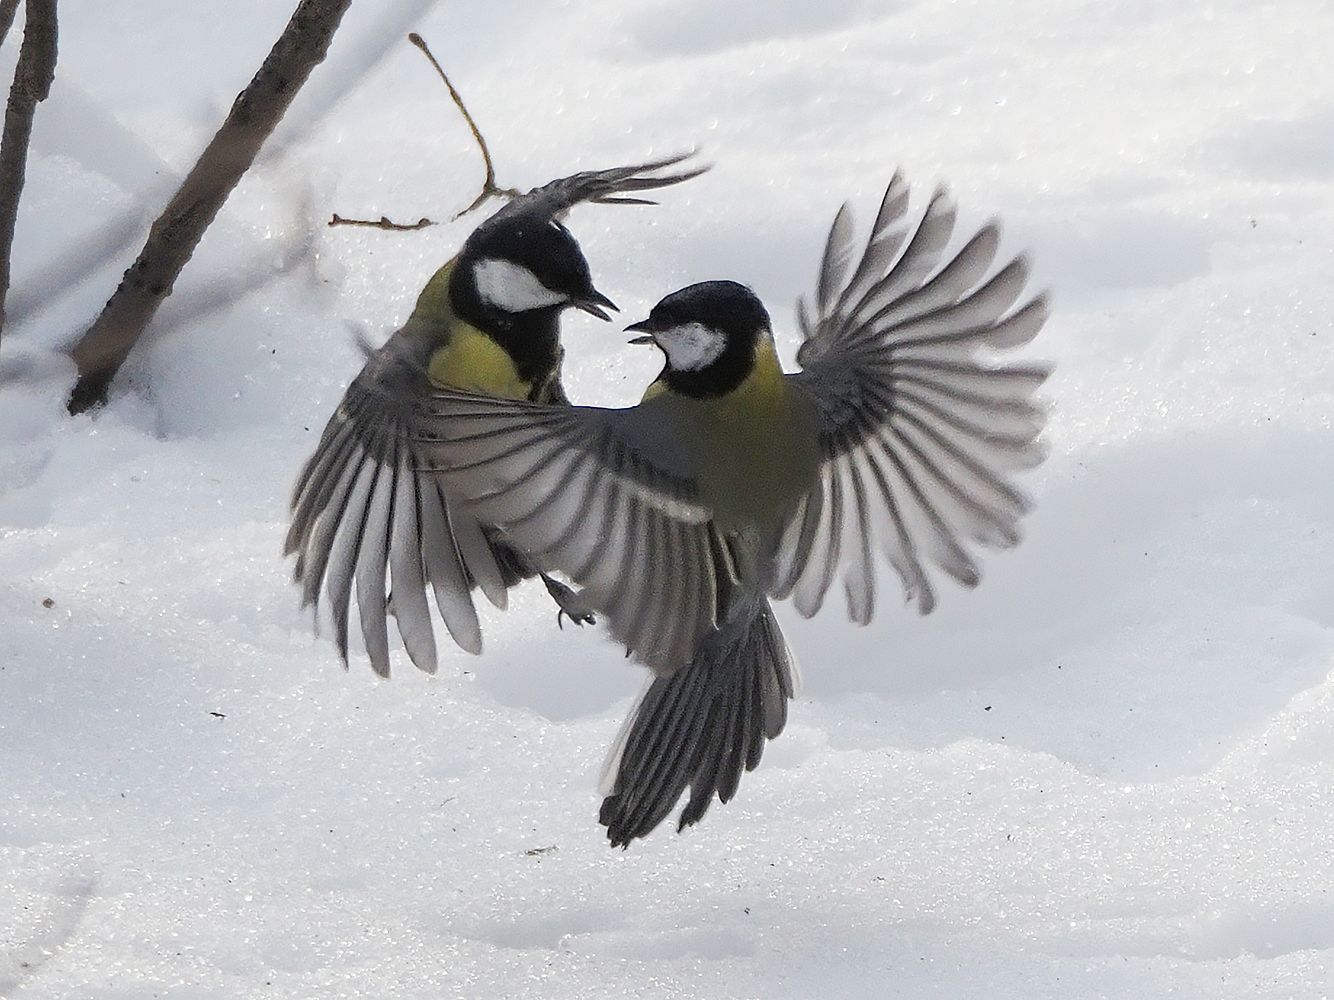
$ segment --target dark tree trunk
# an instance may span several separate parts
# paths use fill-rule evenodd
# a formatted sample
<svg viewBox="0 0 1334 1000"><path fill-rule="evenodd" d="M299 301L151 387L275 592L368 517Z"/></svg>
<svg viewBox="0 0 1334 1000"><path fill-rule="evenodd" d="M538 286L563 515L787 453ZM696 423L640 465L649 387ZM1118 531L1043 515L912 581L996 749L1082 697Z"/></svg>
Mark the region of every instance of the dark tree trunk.
<svg viewBox="0 0 1334 1000"><path fill-rule="evenodd" d="M4 324L4 309L11 278L11 255L19 202L25 180L26 164L36 106L48 96L54 76L57 53L57 29L56 0L27 0L23 37L13 83L9 95L0 142L0 332ZM0 2L0 42L12 25L18 2Z"/></svg>
<svg viewBox="0 0 1334 1000"><path fill-rule="evenodd" d="M223 203L248 168L315 66L324 59L333 35L352 0L301 0L289 23L249 85L239 95L224 122L149 233L145 246L100 314L70 352L80 372L67 405L74 415L105 402L112 379L172 287Z"/></svg>

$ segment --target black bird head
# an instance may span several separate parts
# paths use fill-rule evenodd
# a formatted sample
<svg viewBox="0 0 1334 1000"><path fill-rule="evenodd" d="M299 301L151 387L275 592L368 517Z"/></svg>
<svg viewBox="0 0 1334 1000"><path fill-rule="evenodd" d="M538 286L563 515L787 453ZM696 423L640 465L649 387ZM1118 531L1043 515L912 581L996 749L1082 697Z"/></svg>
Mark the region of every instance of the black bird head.
<svg viewBox="0 0 1334 1000"><path fill-rule="evenodd" d="M607 321L610 317L606 310L617 307L593 286L589 266L574 236L559 222L527 212L514 215L499 214L481 225L464 244L455 273L451 292L460 314L486 328L510 329L523 314L542 313L552 316L567 307L575 307Z"/></svg>
<svg viewBox="0 0 1334 1000"><path fill-rule="evenodd" d="M627 166L578 173L552 181L509 202L475 230L465 243L449 291L458 314L488 332L517 333L522 326L551 329L560 310L573 306L605 320L615 304L593 287L587 263L577 242L561 222L570 209L581 203L620 204L651 204L638 193L675 185L698 176L709 168L685 163L693 154L685 153Z"/></svg>
<svg viewBox="0 0 1334 1000"><path fill-rule="evenodd" d="M754 366L756 343L771 332L770 318L762 303L749 288L736 282L723 280L698 283L671 293L654 306L648 318L625 329L646 334L630 342L657 345L667 357L663 377L674 391L699 398L720 397L738 386Z"/></svg>

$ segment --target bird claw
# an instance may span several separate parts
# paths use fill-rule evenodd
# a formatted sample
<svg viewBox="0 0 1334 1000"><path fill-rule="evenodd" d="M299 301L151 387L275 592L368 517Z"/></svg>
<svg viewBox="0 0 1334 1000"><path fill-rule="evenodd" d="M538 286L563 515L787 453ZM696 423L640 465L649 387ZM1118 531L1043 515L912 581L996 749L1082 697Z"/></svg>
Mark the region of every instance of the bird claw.
<svg viewBox="0 0 1334 1000"><path fill-rule="evenodd" d="M568 616L573 623L581 627L586 624L595 625L596 621L593 615L587 612L571 612L562 606L557 612L556 617L558 628L563 631L563 619Z"/></svg>
<svg viewBox="0 0 1334 1000"><path fill-rule="evenodd" d="M563 618L568 617L575 625L596 625L596 620L592 612L583 606L579 596L572 588L544 574L541 578L552 599L557 603L558 609L556 617L558 628L563 631Z"/></svg>

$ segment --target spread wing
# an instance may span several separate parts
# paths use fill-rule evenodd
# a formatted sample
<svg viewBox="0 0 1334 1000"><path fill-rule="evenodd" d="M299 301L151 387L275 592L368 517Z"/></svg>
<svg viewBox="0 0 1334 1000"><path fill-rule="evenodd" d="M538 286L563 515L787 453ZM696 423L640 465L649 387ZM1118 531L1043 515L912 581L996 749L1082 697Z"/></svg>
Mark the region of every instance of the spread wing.
<svg viewBox="0 0 1334 1000"><path fill-rule="evenodd" d="M1046 419L1033 394L1050 372L1045 365L994 360L1034 338L1048 315L1047 299L1041 294L1016 307L1028 278L1028 261L1019 256L989 275L999 244L999 226L989 221L955 253L946 254L955 223L955 206L945 190L937 189L916 227L906 221L909 187L896 172L860 257L853 253L851 216L845 205L832 226L817 285L813 317L801 301L797 312L806 338L797 356L804 370L788 377L815 402L822 419L823 463L817 485L788 522L777 557L775 596L793 596L802 615L814 615L840 569L850 618L864 625L873 613L876 586L874 550L879 549L901 578L905 597L926 614L935 606L935 592L927 567L934 567L968 587L979 581L971 546L1010 547L1019 541L1019 520L1031 506L1010 475L1040 462L1044 453L1037 439Z"/></svg>
<svg viewBox="0 0 1334 1000"><path fill-rule="evenodd" d="M425 589L429 583L450 636L467 652L481 652L481 634L470 592L474 582L500 608L506 604L506 588L522 574L515 554L496 542L474 518L454 508L435 477L420 470L425 463L414 440L417 413L412 402L430 393L422 359L412 357L402 337L395 337L373 354L347 391L296 483L285 553L298 555L293 577L302 590L303 606L317 605L323 583L330 601L338 648L346 664L351 595L354 585L363 636L373 668L381 675L389 674L386 587L392 583L394 616L412 661L426 672L436 669L436 648Z"/></svg>
<svg viewBox="0 0 1334 1000"><path fill-rule="evenodd" d="M293 518L284 553L298 555L294 575L307 606L317 604L322 583L330 597L338 647L346 663L351 596L354 586L364 639L375 671L388 674L387 613L392 610L412 661L427 672L436 668L436 648L425 589L430 585L450 635L465 651L481 652L480 630L470 591L475 583L498 608L506 606L506 588L532 572L531 563L492 529L456 508L433 475L422 472L417 405L432 391L424 373L427 359L397 336L372 355L326 427L320 443L301 474L292 500ZM526 214L556 221L578 203L652 204L632 194L678 184L702 174L708 166L682 166L691 154L682 154L634 165L576 174L552 181L510 201L474 232L481 232L496 221ZM385 594L392 584L392 609ZM561 398L557 382L552 398Z"/></svg>
<svg viewBox="0 0 1334 1000"><path fill-rule="evenodd" d="M418 444L428 455L451 494L462 497L487 521L502 525L506 536L544 568L559 570L583 586L579 599L603 615L615 638L656 671L669 674L688 662L699 641L713 630L735 584L735 567L681 454L671 443L670 424L655 400L624 410L511 402L452 391L436 392L420 425L429 431Z"/></svg>
<svg viewBox="0 0 1334 1000"><path fill-rule="evenodd" d="M508 202L481 225L485 226L494 220L511 220L520 215L529 215L546 220L559 220L575 205L585 202L608 204L654 204L651 200L633 197L632 193L671 186L695 178L709 169L708 165L682 166L695 153L691 152L666 157L638 164L593 171L585 171L551 181ZM674 172L668 168L681 167Z"/></svg>

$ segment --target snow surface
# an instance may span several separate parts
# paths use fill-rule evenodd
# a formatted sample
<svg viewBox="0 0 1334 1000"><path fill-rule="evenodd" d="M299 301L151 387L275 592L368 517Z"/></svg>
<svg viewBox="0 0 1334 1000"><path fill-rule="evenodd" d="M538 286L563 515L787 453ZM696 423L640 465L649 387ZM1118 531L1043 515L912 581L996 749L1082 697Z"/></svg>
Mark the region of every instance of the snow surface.
<svg viewBox="0 0 1334 1000"><path fill-rule="evenodd" d="M488 997L1318 998L1334 994L1334 323L1334 8L1323 0L1023 2L607 0L357 4L264 162L229 202L104 412L71 421L59 407L72 373L52 351L97 312L163 201L283 26L290 5L268 0L66 0L57 93L41 108L16 246L12 320L0 349L0 996L35 998ZM834 606L809 623L784 614L807 679L789 726L735 800L680 837L667 826L626 853L608 850L596 820L596 769L642 678L597 632L556 629L546 595L525 590L507 616L488 616L484 658L455 653L428 679L397 653L393 681L379 683L360 659L347 674L301 613L279 553L291 480L358 364L355 331L385 337L474 220L403 234L324 227L329 214L446 218L472 198L481 170L465 129L402 30L423 30L488 132L502 182L528 186L567 172L700 145L717 168L648 209L585 207L571 219L600 281L631 319L683 282L724 275L754 284L793 343L790 302L809 287L827 221L846 196L867 216L896 164L920 187L948 178L970 223L1001 213L1011 250L1029 248L1058 308L1032 353L1056 360L1050 461L1028 482L1041 501L1022 548L989 560L980 590L950 592L925 620L887 601L871 628L854 630ZM582 401L630 402L653 368L616 330L576 314L569 319L573 393Z"/></svg>

